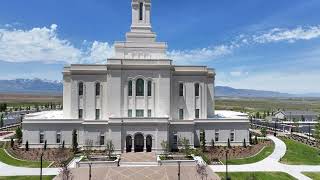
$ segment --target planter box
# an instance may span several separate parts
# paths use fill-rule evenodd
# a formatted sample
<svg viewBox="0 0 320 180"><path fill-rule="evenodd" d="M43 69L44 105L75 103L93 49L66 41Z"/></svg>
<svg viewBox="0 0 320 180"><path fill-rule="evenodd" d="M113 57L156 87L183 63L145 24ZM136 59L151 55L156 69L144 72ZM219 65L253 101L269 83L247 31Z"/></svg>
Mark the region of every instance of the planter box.
<svg viewBox="0 0 320 180"><path fill-rule="evenodd" d="M90 163L91 165L91 167L114 167L118 166L119 162L119 160L120 156L118 154L116 160L112 161L82 161L76 162L76 166L77 168L82 167L89 167Z"/></svg>
<svg viewBox="0 0 320 180"><path fill-rule="evenodd" d="M192 166L196 165L196 160L194 158L194 155L191 155L193 158L192 160L183 160L183 158L181 158L181 160L176 159L174 160L161 160L160 157L162 155L157 155L157 161L159 165L172 165L177 166L180 161L180 163L181 165L186 166ZM169 155L168 157L177 157L175 158L181 157L185 157L180 155L175 156L173 155L174 156L170 155L172 156Z"/></svg>

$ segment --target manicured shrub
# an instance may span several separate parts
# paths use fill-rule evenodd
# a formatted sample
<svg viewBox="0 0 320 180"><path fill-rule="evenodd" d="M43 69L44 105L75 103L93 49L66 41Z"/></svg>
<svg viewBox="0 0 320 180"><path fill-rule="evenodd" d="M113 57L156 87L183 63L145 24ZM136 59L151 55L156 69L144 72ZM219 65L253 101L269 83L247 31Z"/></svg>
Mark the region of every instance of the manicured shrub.
<svg viewBox="0 0 320 180"><path fill-rule="evenodd" d="M26 151L29 151L29 145L28 141L26 141L25 148Z"/></svg>
<svg viewBox="0 0 320 180"><path fill-rule="evenodd" d="M243 143L243 147L246 148L247 147L245 138L244 137Z"/></svg>
<svg viewBox="0 0 320 180"><path fill-rule="evenodd" d="M258 144L258 139L256 135L255 138L255 144Z"/></svg>
<svg viewBox="0 0 320 180"><path fill-rule="evenodd" d="M73 130L72 135L72 148L73 152L77 152L78 148L77 135L77 134L76 130Z"/></svg>
<svg viewBox="0 0 320 180"><path fill-rule="evenodd" d="M12 149L14 146L14 141L12 137L11 140L10 145Z"/></svg>
<svg viewBox="0 0 320 180"><path fill-rule="evenodd" d="M65 147L65 141L63 139L62 145L62 149L66 148Z"/></svg>
<svg viewBox="0 0 320 180"><path fill-rule="evenodd" d="M213 147L215 147L215 142L213 138L211 141L212 148Z"/></svg>
<svg viewBox="0 0 320 180"><path fill-rule="evenodd" d="M17 137L19 144L21 142L22 136L22 131L20 127L19 126L16 130L16 137Z"/></svg>
<svg viewBox="0 0 320 180"><path fill-rule="evenodd" d="M47 140L45 140L44 145L44 150L48 149L47 148Z"/></svg>
<svg viewBox="0 0 320 180"><path fill-rule="evenodd" d="M228 143L227 144L228 148L232 148L231 147L230 139L228 137Z"/></svg>
<svg viewBox="0 0 320 180"><path fill-rule="evenodd" d="M252 145L253 144L252 139L252 134L253 133L249 132L249 144Z"/></svg>

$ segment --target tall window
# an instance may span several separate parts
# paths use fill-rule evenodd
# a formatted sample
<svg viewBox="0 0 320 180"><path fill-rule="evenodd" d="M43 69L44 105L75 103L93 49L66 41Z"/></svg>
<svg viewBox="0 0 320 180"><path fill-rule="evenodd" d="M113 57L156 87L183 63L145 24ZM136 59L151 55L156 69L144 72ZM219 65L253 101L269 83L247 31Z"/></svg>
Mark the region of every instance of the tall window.
<svg viewBox="0 0 320 180"><path fill-rule="evenodd" d="M100 140L100 145L104 145L105 139L105 138L104 134L102 134L101 133L100 138L99 142Z"/></svg>
<svg viewBox="0 0 320 180"><path fill-rule="evenodd" d="M195 86L195 96L198 97L199 95L199 83L196 83Z"/></svg>
<svg viewBox="0 0 320 180"><path fill-rule="evenodd" d="M42 131L40 131L39 138L39 143L44 143L44 132Z"/></svg>
<svg viewBox="0 0 320 180"><path fill-rule="evenodd" d="M80 82L78 85L78 92L79 96L82 96L83 94L83 82Z"/></svg>
<svg viewBox="0 0 320 180"><path fill-rule="evenodd" d="M132 82L131 79L128 83L128 96L132 96Z"/></svg>
<svg viewBox="0 0 320 180"><path fill-rule="evenodd" d="M96 109L95 118L96 120L100 119L100 109Z"/></svg>
<svg viewBox="0 0 320 180"><path fill-rule="evenodd" d="M128 117L132 117L132 109L129 109L128 112Z"/></svg>
<svg viewBox="0 0 320 180"><path fill-rule="evenodd" d="M148 117L151 117L152 116L151 111L152 113L151 109L148 109Z"/></svg>
<svg viewBox="0 0 320 180"><path fill-rule="evenodd" d="M56 134L56 143L59 144L61 143L61 133L59 130Z"/></svg>
<svg viewBox="0 0 320 180"><path fill-rule="evenodd" d="M136 110L136 117L144 117L144 110Z"/></svg>
<svg viewBox="0 0 320 180"><path fill-rule="evenodd" d="M230 135L230 141L234 141L234 130L231 130Z"/></svg>
<svg viewBox="0 0 320 180"><path fill-rule="evenodd" d="M219 140L219 132L220 131L216 130L215 135L215 141L218 142Z"/></svg>
<svg viewBox="0 0 320 180"><path fill-rule="evenodd" d="M195 118L198 119L199 119L199 112L200 114L199 109L195 109Z"/></svg>
<svg viewBox="0 0 320 180"><path fill-rule="evenodd" d="M96 83L95 88L95 90L96 96L100 96L100 83Z"/></svg>
<svg viewBox="0 0 320 180"><path fill-rule="evenodd" d="M138 79L136 82L136 96L144 96L144 80L142 79Z"/></svg>
<svg viewBox="0 0 320 180"><path fill-rule="evenodd" d="M151 96L151 91L152 87L151 89L152 85L152 82L150 81L148 81L147 92L148 90L148 96Z"/></svg>
<svg viewBox="0 0 320 180"><path fill-rule="evenodd" d="M184 118L184 110L183 109L179 109L179 120L183 120Z"/></svg>
<svg viewBox="0 0 320 180"><path fill-rule="evenodd" d="M184 91L183 93L184 90L184 86L183 83L179 83L179 96L183 96L184 95Z"/></svg>
<svg viewBox="0 0 320 180"><path fill-rule="evenodd" d="M140 3L139 6L139 20L143 20L143 3Z"/></svg>
<svg viewBox="0 0 320 180"><path fill-rule="evenodd" d="M81 119L83 118L83 109L79 109L78 112L78 118Z"/></svg>

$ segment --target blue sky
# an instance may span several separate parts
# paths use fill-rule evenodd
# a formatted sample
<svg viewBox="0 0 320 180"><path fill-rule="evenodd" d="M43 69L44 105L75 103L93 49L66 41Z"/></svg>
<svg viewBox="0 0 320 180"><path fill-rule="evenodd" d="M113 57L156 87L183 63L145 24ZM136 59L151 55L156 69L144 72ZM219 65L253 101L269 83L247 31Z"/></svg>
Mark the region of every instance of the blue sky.
<svg viewBox="0 0 320 180"><path fill-rule="evenodd" d="M219 1L205 0L197 2L186 0L171 1L167 0L152 0L152 25L158 40L168 42L168 56L174 60L175 64L204 65L217 69L216 84L240 88L271 90L293 93L301 93L320 92L320 1L316 0L303 1L299 0L247 0L239 1L229 0ZM112 56L113 42L117 40L124 40L124 34L129 30L131 18L130 0L113 1L109 0L70 0L66 1L58 0L51 1L35 0L22 1L16 0L2 0L0 7L0 79L29 78L39 78L53 80L62 80L61 70L65 64L76 63L104 63L107 57Z"/></svg>

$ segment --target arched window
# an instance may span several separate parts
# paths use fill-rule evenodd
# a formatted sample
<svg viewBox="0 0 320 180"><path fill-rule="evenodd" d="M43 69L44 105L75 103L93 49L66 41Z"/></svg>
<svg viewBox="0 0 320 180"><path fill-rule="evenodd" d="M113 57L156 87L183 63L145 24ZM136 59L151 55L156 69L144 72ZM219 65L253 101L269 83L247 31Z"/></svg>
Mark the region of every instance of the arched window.
<svg viewBox="0 0 320 180"><path fill-rule="evenodd" d="M83 82L80 82L78 85L78 92L79 96L82 96L83 94Z"/></svg>
<svg viewBox="0 0 320 180"><path fill-rule="evenodd" d="M144 96L144 80L142 79L138 79L136 82L136 96Z"/></svg>
<svg viewBox="0 0 320 180"><path fill-rule="evenodd" d="M184 92L183 87L184 87L183 83L179 83L179 96L183 96L184 94L184 93L183 90Z"/></svg>
<svg viewBox="0 0 320 180"><path fill-rule="evenodd" d="M128 83L128 96L132 96L132 82L131 79Z"/></svg>
<svg viewBox="0 0 320 180"><path fill-rule="evenodd" d="M195 86L195 96L198 97L199 95L199 83L196 83Z"/></svg>
<svg viewBox="0 0 320 180"><path fill-rule="evenodd" d="M143 3L140 3L139 6L139 20L143 20Z"/></svg>
<svg viewBox="0 0 320 180"><path fill-rule="evenodd" d="M95 88L95 90L96 96L100 96L100 83L98 83L100 82L96 83Z"/></svg>
<svg viewBox="0 0 320 180"><path fill-rule="evenodd" d="M148 96L151 96L151 88L152 82L150 81L148 81L148 85L147 88L148 92Z"/></svg>

